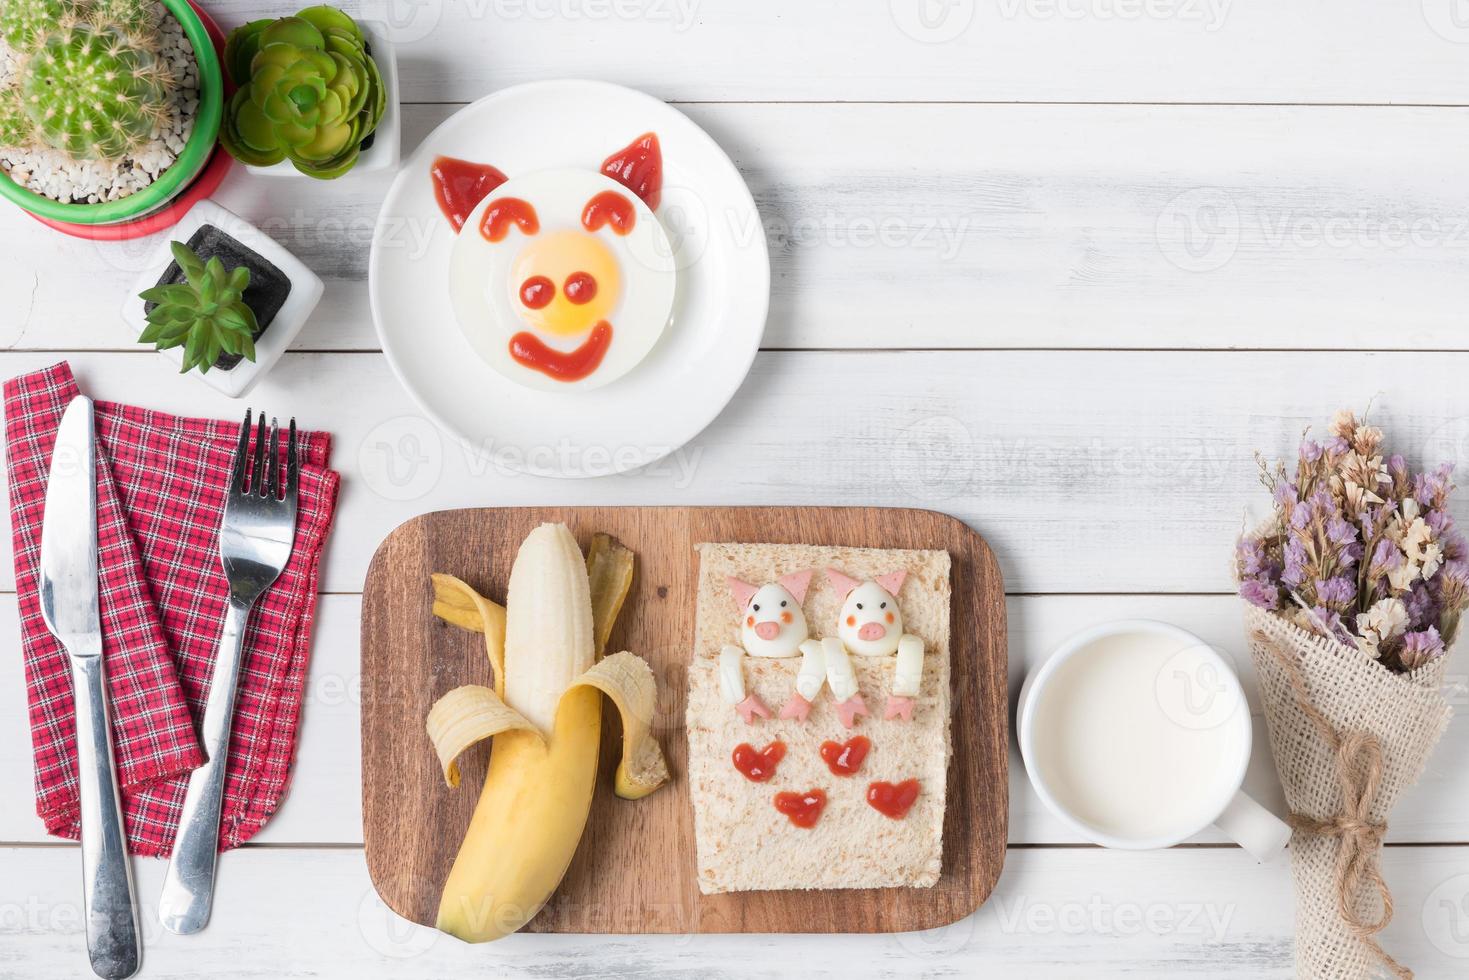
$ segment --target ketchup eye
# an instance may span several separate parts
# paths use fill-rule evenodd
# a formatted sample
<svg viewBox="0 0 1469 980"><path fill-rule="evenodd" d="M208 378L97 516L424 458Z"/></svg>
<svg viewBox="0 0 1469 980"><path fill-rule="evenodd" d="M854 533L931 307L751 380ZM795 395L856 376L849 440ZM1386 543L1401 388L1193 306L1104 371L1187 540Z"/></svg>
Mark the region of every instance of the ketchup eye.
<svg viewBox="0 0 1469 980"><path fill-rule="evenodd" d="M520 299L527 308L534 309L541 309L548 305L555 297L555 285L548 277L536 275L529 278L522 284L520 291Z"/></svg>
<svg viewBox="0 0 1469 980"><path fill-rule="evenodd" d="M595 278L586 272L575 272L568 276L563 287L564 293L567 299L574 304L584 304L596 297L597 285Z"/></svg>

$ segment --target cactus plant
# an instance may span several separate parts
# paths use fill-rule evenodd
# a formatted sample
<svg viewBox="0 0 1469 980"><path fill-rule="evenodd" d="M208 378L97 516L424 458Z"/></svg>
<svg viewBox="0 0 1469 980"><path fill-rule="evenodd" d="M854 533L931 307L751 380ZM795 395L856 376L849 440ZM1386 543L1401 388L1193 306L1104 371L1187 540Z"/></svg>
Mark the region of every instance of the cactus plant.
<svg viewBox="0 0 1469 980"><path fill-rule="evenodd" d="M70 0L7 0L0 12L0 34L13 49L19 52L27 52L33 50L46 33L68 15L75 13L75 4Z"/></svg>
<svg viewBox="0 0 1469 980"><path fill-rule="evenodd" d="M6 0L0 11L0 36L17 52L30 52L39 47L49 33L68 19L90 21L130 31L148 32L158 25L158 6L155 0Z"/></svg>
<svg viewBox="0 0 1469 980"><path fill-rule="evenodd" d="M175 80L158 57L158 18L153 0L8 0L0 19L0 32L21 58L16 84L0 93L0 146L46 145L65 152L74 159L115 159L147 142L166 113Z"/></svg>
<svg viewBox="0 0 1469 980"><path fill-rule="evenodd" d="M170 244L173 258L185 276L185 282L154 286L138 294L146 303L155 304L146 312L147 326L139 337L139 343L154 343L156 351L183 346L182 374L196 367L204 374L225 355L242 356L251 361L255 360L255 339L258 329L255 313L242 297L250 282L250 270L243 265L227 271L217 255L204 262L186 243L175 241Z"/></svg>
<svg viewBox="0 0 1469 980"><path fill-rule="evenodd" d="M318 6L301 10L296 16L247 23L230 34L225 51L225 65L239 88L228 105L219 137L229 154L249 165L269 166L288 158L300 173L327 180L348 172L356 163L363 142L374 132L386 108L386 96L379 70L368 50L361 28L347 15L334 7Z"/></svg>
<svg viewBox="0 0 1469 980"><path fill-rule="evenodd" d="M34 124L25 110L19 90L14 88L0 89L0 146L23 146L31 140L34 129Z"/></svg>
<svg viewBox="0 0 1469 980"><path fill-rule="evenodd" d="M119 28L86 22L68 24L47 37L42 46L27 60L21 81L22 98L39 140L78 159L111 159L125 155L148 141L158 123L165 117L174 78L155 55L146 36L125 33Z"/></svg>

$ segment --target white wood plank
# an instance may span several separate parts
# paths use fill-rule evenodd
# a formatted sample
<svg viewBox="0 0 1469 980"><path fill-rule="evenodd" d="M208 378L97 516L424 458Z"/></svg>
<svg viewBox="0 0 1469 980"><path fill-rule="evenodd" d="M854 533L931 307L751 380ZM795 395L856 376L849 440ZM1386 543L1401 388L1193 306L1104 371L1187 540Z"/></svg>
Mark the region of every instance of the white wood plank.
<svg viewBox="0 0 1469 980"><path fill-rule="evenodd" d="M1462 103L1469 74L1461 46L1469 36L1448 0L1387 4L1363 0L1323 3L1306 0L885 0L873 3L686 0L364 0L360 15L388 19L399 44L404 91L409 101L465 101L508 84L565 76L600 78L638 87L668 99L715 101L838 100L925 101ZM294 0L229 0L210 5L224 23L296 10Z"/></svg>
<svg viewBox="0 0 1469 980"><path fill-rule="evenodd" d="M691 105L683 107L727 148L752 184L773 252L772 308L764 345L777 348L1228 347L1391 349L1464 349L1468 343L1457 312L1469 305L1469 194L1457 166L1469 152L1469 112L1441 109L946 105ZM0 346L21 349L116 349L131 346L117 315L154 243L97 244L66 239L9 207L0 212L0 290L13 299L0 314ZM364 286L369 236L389 177L357 174L329 186L306 180L251 180L236 171L218 199L272 233L329 281L326 297L296 345L306 350L377 348ZM410 147L455 107L422 105L406 113Z"/></svg>
<svg viewBox="0 0 1469 980"><path fill-rule="evenodd" d="M277 815L255 841L262 844L361 843L358 635L359 598L331 594L321 599L292 787ZM1079 629L1116 618L1153 618L1173 622L1196 633L1232 658L1254 701L1253 672L1243 645L1239 606L1230 597L1070 596L1066 597L1012 597L1009 603L1011 711L1021 682L1062 640ZM1443 801L1469 799L1469 771L1458 762L1469 754L1469 724L1451 725L1422 782L1409 792L1392 818L1389 838L1395 843L1469 841L1469 814ZM48 840L34 813L31 794L31 758L21 663L18 656L0 660L0 785L17 789L0 797L0 842L42 842ZM1051 816L1030 788L1011 736L1010 841L1023 844L1076 843L1081 840ZM1255 757L1246 787L1265 803L1284 811L1262 721L1256 717ZM0 636L15 637L14 596L0 597ZM676 725L659 732L662 739L683 739L683 732ZM1195 838L1200 843L1219 843L1225 838L1212 831ZM1462 685L1466 668L1461 663L1453 679Z"/></svg>
<svg viewBox="0 0 1469 980"><path fill-rule="evenodd" d="M304 976L438 980L450 976L657 978L699 976L714 980L791 975L841 978L879 976L1000 976L1022 980L1074 975L1081 963L1088 978L1185 977L1292 977L1293 900L1286 866L1257 867L1237 851L1214 849L1137 853L1080 849L1011 851L994 896L974 914L949 927L920 933L820 938L801 936L612 936L518 935L478 948L399 920L374 896L360 851L256 849L224 856L211 926L195 937L176 937L161 930L154 911L164 865L156 861L135 862L144 923L145 976L258 980ZM73 977L86 973L77 855L72 847L1 850L0 909L4 917L6 975L31 978ZM1397 917L1382 936L1386 946L1426 980L1463 976L1469 944L1469 852L1462 848L1414 847L1388 849L1383 869L1395 895ZM608 909L624 921L648 914L646 909Z"/></svg>
<svg viewBox="0 0 1469 980"><path fill-rule="evenodd" d="M1105 352L856 353L776 352L761 354L744 386L720 418L686 448L635 474L584 481L529 478L511 471L493 445L469 454L423 419L378 354L288 354L251 397L251 403L335 434L334 465L346 475L322 583L326 591L358 591L376 544L395 526L423 510L484 505L762 503L926 506L952 512L980 530L997 550L1010 592L1224 592L1232 589L1227 561L1248 509L1268 502L1257 481L1255 450L1273 457L1292 453L1303 428L1325 425L1334 409L1376 400L1375 417L1409 458L1464 460L1469 443L1469 422L1459 393L1469 357L1461 354ZM70 358L88 394L183 413L236 418L240 404L175 371L168 359L146 353L76 354ZM0 378L55 362L54 353L0 353ZM625 447L544 447L546 453L582 453L592 465ZM14 581L8 562L0 574L0 589Z"/></svg>

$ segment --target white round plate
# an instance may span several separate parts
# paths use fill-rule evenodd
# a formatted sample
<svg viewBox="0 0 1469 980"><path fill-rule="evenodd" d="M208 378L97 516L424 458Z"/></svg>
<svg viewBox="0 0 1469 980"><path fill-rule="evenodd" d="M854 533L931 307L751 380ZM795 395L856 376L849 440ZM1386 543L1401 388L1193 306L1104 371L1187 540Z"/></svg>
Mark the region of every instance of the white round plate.
<svg viewBox="0 0 1469 980"><path fill-rule="evenodd" d="M769 302L769 259L761 220L748 189L731 161L712 139L683 114L649 95L607 83L568 80L525 84L500 91L460 110L434 130L405 163L386 197L375 228L369 265L369 291L374 322L390 366L427 416L470 448L502 467L543 476L580 477L611 475L649 464L687 443L715 418L743 382L759 346ZM650 353L628 373L601 388L533 391L500 375L470 346L453 313L448 283L455 232L437 206L429 173L435 157L447 156L494 166L510 178L569 165L596 172L604 159L651 130L661 143L664 183L657 215L673 245L678 289L670 323Z"/></svg>

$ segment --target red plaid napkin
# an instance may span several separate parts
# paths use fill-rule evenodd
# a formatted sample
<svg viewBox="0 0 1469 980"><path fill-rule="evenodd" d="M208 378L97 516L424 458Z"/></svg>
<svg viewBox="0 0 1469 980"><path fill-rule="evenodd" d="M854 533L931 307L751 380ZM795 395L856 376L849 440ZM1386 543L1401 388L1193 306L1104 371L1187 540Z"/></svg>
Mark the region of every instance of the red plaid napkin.
<svg viewBox="0 0 1469 980"><path fill-rule="evenodd" d="M202 718L214 656L226 608L227 583L218 558L217 537L239 423L179 418L128 406L96 402L100 609L112 711L114 748L129 840L134 853L163 856L171 852L189 772L203 762L194 720ZM295 546L284 572L256 606L249 623L230 747L221 823L221 850L239 845L257 833L277 808L288 785L307 662L321 553L333 514L340 477L327 467L330 435L305 432ZM43 623L38 596L40 534L52 446L65 407L79 390L66 363L8 381L4 387L5 434L16 577L34 751L37 810L51 834L76 839L79 833L73 695L68 656Z"/></svg>

